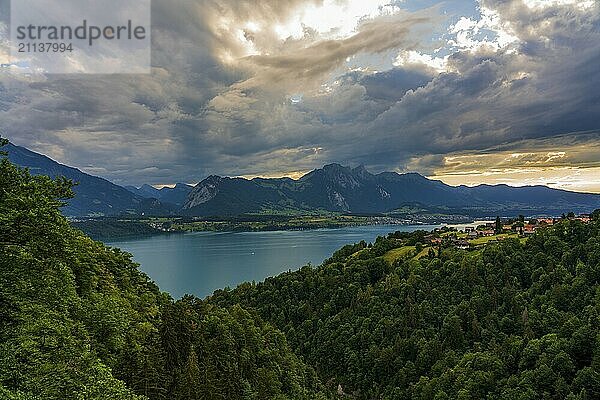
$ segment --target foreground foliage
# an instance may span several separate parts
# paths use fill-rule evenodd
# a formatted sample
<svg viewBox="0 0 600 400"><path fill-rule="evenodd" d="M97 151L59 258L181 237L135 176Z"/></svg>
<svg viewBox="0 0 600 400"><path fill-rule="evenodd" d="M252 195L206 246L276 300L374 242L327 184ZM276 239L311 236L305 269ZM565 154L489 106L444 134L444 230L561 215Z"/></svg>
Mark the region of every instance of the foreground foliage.
<svg viewBox="0 0 600 400"><path fill-rule="evenodd" d="M311 369L302 364L289 348L283 334L238 306L223 308L200 304L189 297L175 303L160 291L126 254L93 241L70 226L60 213L61 200L71 196L71 183L65 180L32 175L3 159L0 163L0 399L86 399L139 400L147 398L156 399L295 399L318 398L319 383Z"/></svg>
<svg viewBox="0 0 600 400"><path fill-rule="evenodd" d="M334 387L340 384L345 392L361 399L592 399L600 397L600 223L596 215L596 222L585 225L577 221L567 221L537 234L524 244L516 239L508 239L500 244L488 244L483 250L471 252L448 248L429 251L427 256L415 257L410 250L390 264L389 249L419 247L425 233L395 234L380 239L370 248L364 243L342 248L323 267L308 267L270 279L257 285L245 284L232 291L219 291L207 302L220 305L240 304L253 309L284 332L296 352L315 368L320 377Z"/></svg>

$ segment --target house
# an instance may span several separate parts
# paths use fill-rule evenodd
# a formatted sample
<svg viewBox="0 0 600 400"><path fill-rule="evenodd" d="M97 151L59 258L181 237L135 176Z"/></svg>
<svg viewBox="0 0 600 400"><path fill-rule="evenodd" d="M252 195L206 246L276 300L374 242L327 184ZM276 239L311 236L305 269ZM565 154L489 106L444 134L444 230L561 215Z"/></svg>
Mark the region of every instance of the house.
<svg viewBox="0 0 600 400"><path fill-rule="evenodd" d="M438 244L442 243L442 238L434 234L429 234L431 235L427 235L423 238L427 241L432 244Z"/></svg>
<svg viewBox="0 0 600 400"><path fill-rule="evenodd" d="M487 237L496 235L494 230L481 230L483 231L478 231L479 236Z"/></svg>
<svg viewBox="0 0 600 400"><path fill-rule="evenodd" d="M459 249L465 250L470 248L469 242L465 240L455 241L455 246Z"/></svg>
<svg viewBox="0 0 600 400"><path fill-rule="evenodd" d="M552 218L542 218L537 220L539 225L543 225L552 226L554 223L554 219Z"/></svg>
<svg viewBox="0 0 600 400"><path fill-rule="evenodd" d="M591 219L589 215L581 215L575 218L575 219L584 223L588 223L592 220Z"/></svg>
<svg viewBox="0 0 600 400"><path fill-rule="evenodd" d="M535 225L527 224L523 227L523 234L526 235L530 235L535 233L535 231L537 228Z"/></svg>

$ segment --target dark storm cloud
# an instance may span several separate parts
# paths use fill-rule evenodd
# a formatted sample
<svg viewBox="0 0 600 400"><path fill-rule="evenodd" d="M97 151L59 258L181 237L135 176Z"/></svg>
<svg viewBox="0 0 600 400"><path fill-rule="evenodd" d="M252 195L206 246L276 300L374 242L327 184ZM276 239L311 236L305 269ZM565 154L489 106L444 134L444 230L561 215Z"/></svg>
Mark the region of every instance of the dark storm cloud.
<svg viewBox="0 0 600 400"><path fill-rule="evenodd" d="M251 162L279 149L295 148L309 141L316 141L320 129L313 112L298 112L284 103L282 90L273 94L266 80L263 85L252 85L267 68L256 71L257 64L271 64L272 69L289 73L296 67L293 58L281 64L290 53L277 51L280 56L242 62L246 50L235 34L248 21L267 26L285 21L299 4L309 4L301 1L243 2L180 1L177 6L165 1L153 1L153 72L151 76L24 76L2 72L0 82L3 86L0 129L15 142L48 154L62 161L102 175L119 182L195 180L212 171L227 173L242 172ZM341 40L286 39L286 46L313 58L314 69L311 74L324 74L336 67L344 58L363 51L377 52L396 47L406 40L404 33L414 21L388 17L365 23L357 35ZM281 44L271 31L254 35L253 39L263 51L276 51ZM290 130L280 130L281 120L290 125ZM292 132L302 126L302 136ZM336 49L336 56L324 50Z"/></svg>
<svg viewBox="0 0 600 400"><path fill-rule="evenodd" d="M433 77L423 71L417 70L413 70L406 68L395 68L388 71L362 76L359 83L365 87L368 96L374 99L393 101L398 101L410 90L414 90L425 85L431 81Z"/></svg>
<svg viewBox="0 0 600 400"><path fill-rule="evenodd" d="M510 145L528 147L538 140L557 151L575 146L564 139L565 133L599 129L600 81L596 70L600 60L599 6L584 9L572 6L529 8L521 0L505 1L482 0L481 5L495 12L507 30L521 41L501 50L484 47L458 51L447 59L447 70L439 75L418 62L378 72L368 68L348 72L343 64L357 54L387 54L391 51L418 49L422 40L413 30L437 19L436 10L386 15L359 23L356 34L346 37L327 36L306 28L303 37L279 38L271 27L286 22L305 1L184 1L174 2L153 1L153 74L148 76L24 76L0 72L0 130L18 144L25 145L68 163L122 183L166 183L198 181L210 173L241 175L307 170L331 161L366 165L376 170L417 168L426 173L445 166L445 154L471 153ZM587 144L597 144L600 139L595 132L584 137ZM302 101L290 101L292 95L302 95ZM249 22L264 29L252 32ZM567 158L574 164L584 156Z"/></svg>
<svg viewBox="0 0 600 400"><path fill-rule="evenodd" d="M475 53L462 52L450 57L449 64L454 72L441 74L424 87L408 93L380 116L367 129L378 133L377 140L366 144L376 157L360 157L363 163L384 167L394 162L401 166L409 155L441 160L440 155L453 152L482 150L495 145L528 139L550 140L567 132L585 131L599 128L600 98L600 79L595 71L600 60L600 40L598 7L579 11L565 7L552 7L542 10L532 9L517 1L483 2L490 7L497 7L503 19L510 22L510 27L522 41L516 51L494 51L482 49ZM591 145L600 142L600 134L594 133L585 137ZM396 157L392 151L383 153L376 151L383 148L380 143L396 150ZM556 150L567 148L563 140L556 140ZM383 154L389 157L382 164L378 159ZM526 49L538 49L534 54Z"/></svg>

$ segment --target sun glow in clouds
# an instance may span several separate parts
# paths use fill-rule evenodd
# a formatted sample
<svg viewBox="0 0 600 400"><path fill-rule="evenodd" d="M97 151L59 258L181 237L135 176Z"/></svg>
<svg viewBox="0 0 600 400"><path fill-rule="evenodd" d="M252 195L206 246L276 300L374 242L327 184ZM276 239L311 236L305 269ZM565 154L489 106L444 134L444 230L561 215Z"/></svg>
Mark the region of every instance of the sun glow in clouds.
<svg viewBox="0 0 600 400"><path fill-rule="evenodd" d="M553 188L579 192L600 193L600 182L597 177L600 176L600 167L585 168L573 167L556 167L547 169L533 168L529 169L525 168L515 169L493 169L482 171L475 170L466 172L449 174L436 174L429 177L432 179L440 180L448 184L457 186L459 185L476 186L482 184L488 184L492 185L505 184L512 186L521 186L544 185Z"/></svg>
<svg viewBox="0 0 600 400"><path fill-rule="evenodd" d="M289 38L299 39L304 36L305 28L312 29L324 37L329 38L343 38L352 35L361 20L373 18L380 15L387 14L391 14L399 10L398 8L390 5L388 0L375 0L371 1L357 0L350 0L346 2L331 0L325 0L321 5L317 6L313 4L307 5L300 9L295 13L294 17L285 23L275 26L275 31L281 40L285 40Z"/></svg>
<svg viewBox="0 0 600 400"><path fill-rule="evenodd" d="M441 180L448 184L473 186L481 184L507 184L512 186L543 185L559 189L587 192L600 192L600 164L594 161L595 145L579 145L563 151L559 150L520 152L451 155L444 157L444 165L433 172L431 178Z"/></svg>
<svg viewBox="0 0 600 400"><path fill-rule="evenodd" d="M278 23L274 23L270 20L261 21L259 17L250 18L245 21L241 21L230 15L225 15L215 20L213 28L216 36L224 38L229 35L237 44L232 48L221 49L220 55L221 61L226 64L232 64L238 59L255 55L266 55L275 54L282 49L281 44L288 40L299 40L310 37L309 41L346 39L357 33L357 28L362 21L370 20L383 15L392 15L402 10L398 7L390 5L388 0L375 0L371 1L353 0L325 0L320 4L300 4ZM271 42L271 37L280 43Z"/></svg>

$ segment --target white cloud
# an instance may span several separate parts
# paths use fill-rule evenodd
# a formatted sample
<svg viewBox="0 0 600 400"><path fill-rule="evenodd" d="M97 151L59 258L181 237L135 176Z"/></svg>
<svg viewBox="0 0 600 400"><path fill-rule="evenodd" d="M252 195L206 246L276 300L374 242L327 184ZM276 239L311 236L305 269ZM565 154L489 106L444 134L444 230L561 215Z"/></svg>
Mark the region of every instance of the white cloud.
<svg viewBox="0 0 600 400"><path fill-rule="evenodd" d="M498 12L488 7L480 6L481 17L477 20L469 17L463 17L449 28L449 33L454 35L454 39L449 39L449 44L458 50L475 52L483 48L492 49L497 51L518 43L519 39L511 28L509 22L503 20Z"/></svg>
<svg viewBox="0 0 600 400"><path fill-rule="evenodd" d="M586 9L590 8L594 6L595 2L594 0L522 0L526 5L531 8L543 8L555 6L561 6L568 5L575 6L581 9Z"/></svg>
<svg viewBox="0 0 600 400"><path fill-rule="evenodd" d="M437 57L414 50L407 51L401 51L394 63L395 66L418 66L420 65L429 68L438 73L442 72L446 72L449 70L448 61L449 56L441 57Z"/></svg>

